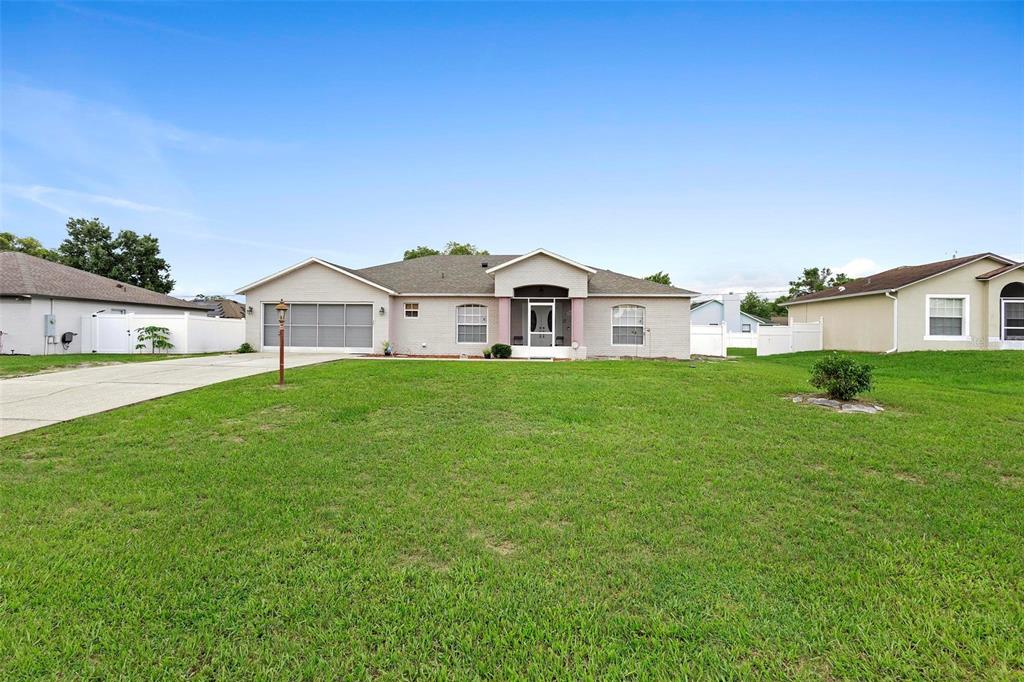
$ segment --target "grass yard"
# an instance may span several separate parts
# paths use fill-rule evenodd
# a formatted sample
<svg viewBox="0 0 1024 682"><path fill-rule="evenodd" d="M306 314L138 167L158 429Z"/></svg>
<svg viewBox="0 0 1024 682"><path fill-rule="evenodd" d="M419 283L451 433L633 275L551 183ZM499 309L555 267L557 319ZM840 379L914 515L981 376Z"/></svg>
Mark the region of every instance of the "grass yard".
<svg viewBox="0 0 1024 682"><path fill-rule="evenodd" d="M226 383L0 440L0 678L53 677L499 678L678 677L1021 679L1024 661L1024 352L949 352L876 357L877 399L890 409L879 416L844 414L792 404L779 396L804 390L813 354L695 364L641 361L561 363L345 361L290 371L287 389L276 390L270 374Z"/></svg>
<svg viewBox="0 0 1024 682"><path fill-rule="evenodd" d="M145 362L192 357L204 354L153 354L148 352L131 354L95 354L91 353L43 355L31 356L0 355L0 378L28 375L37 373L93 366L116 364L130 362Z"/></svg>

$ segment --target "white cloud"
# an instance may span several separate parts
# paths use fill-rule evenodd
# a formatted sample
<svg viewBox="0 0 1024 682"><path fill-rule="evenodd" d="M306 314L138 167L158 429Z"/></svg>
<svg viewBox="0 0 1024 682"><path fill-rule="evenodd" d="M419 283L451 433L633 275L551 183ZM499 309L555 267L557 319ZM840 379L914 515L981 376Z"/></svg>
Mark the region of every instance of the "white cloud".
<svg viewBox="0 0 1024 682"><path fill-rule="evenodd" d="M3 184L2 189L4 194L20 198L50 209L63 215L89 213L89 210L82 210L89 206L96 205L107 206L142 213L161 213L174 216L196 219L194 215L184 212L122 198L39 185L28 186L8 184Z"/></svg>
<svg viewBox="0 0 1024 682"><path fill-rule="evenodd" d="M843 265L833 268L834 272L844 273L848 276L855 278L864 276L882 271L884 268L880 267L878 263L870 258L859 257L851 260Z"/></svg>

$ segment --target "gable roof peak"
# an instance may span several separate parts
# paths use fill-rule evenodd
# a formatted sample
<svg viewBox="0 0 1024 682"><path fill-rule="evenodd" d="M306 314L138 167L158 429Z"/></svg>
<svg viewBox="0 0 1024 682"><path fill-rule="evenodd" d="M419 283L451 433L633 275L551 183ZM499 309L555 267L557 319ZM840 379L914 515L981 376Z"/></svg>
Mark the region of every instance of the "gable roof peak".
<svg viewBox="0 0 1024 682"><path fill-rule="evenodd" d="M538 248L534 250L490 268L485 271L489 274L493 273L501 269L537 256L542 255L552 258L582 270L590 274L595 274L598 270L572 260L543 248Z"/></svg>

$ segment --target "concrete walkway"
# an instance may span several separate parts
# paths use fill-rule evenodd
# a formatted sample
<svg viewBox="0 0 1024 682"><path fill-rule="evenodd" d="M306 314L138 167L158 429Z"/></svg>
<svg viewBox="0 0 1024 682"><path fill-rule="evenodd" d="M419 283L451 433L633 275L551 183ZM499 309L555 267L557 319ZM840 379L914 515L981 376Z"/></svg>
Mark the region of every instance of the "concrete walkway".
<svg viewBox="0 0 1024 682"><path fill-rule="evenodd" d="M137 363L128 363L53 372L0 380L0 437L220 382L277 370L278 357L271 353L208 356ZM286 367L296 367L330 361L352 356L321 353L298 354L292 353L286 357Z"/></svg>

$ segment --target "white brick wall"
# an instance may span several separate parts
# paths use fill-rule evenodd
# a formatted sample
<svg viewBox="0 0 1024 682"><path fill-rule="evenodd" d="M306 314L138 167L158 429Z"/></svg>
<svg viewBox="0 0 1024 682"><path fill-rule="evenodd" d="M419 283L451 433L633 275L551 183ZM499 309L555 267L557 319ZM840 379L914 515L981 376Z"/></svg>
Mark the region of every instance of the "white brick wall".
<svg viewBox="0 0 1024 682"><path fill-rule="evenodd" d="M398 353L414 355L481 355L484 348L498 342L498 317L497 302L496 298L470 297L394 297L394 318L392 342ZM464 304L482 304L488 307L488 339L486 343L457 343L457 306ZM419 316L415 318L404 318L405 302L419 303Z"/></svg>
<svg viewBox="0 0 1024 682"><path fill-rule="evenodd" d="M592 297L585 300L584 325L585 340L589 357L668 357L686 359L690 356L690 299L669 297ZM645 334L645 344L638 346L611 345L612 307L621 304L643 305L646 310L645 326L651 330Z"/></svg>

